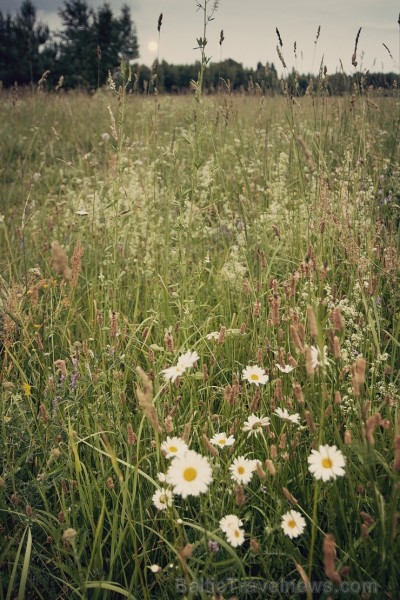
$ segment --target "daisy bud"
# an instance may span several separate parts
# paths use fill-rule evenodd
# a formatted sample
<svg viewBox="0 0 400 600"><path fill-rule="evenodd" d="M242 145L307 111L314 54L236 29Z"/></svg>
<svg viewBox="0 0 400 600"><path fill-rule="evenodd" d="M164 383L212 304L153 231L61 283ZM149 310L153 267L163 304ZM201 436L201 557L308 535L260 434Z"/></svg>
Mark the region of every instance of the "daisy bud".
<svg viewBox="0 0 400 600"><path fill-rule="evenodd" d="M336 559L335 540L333 534L327 534L324 539L323 544L324 566L326 576L335 584L339 585L342 581L339 574L336 570L335 563Z"/></svg>
<svg viewBox="0 0 400 600"><path fill-rule="evenodd" d="M268 459L266 459L265 462L265 464L269 474L273 476L277 475L276 474L276 470L272 460Z"/></svg>

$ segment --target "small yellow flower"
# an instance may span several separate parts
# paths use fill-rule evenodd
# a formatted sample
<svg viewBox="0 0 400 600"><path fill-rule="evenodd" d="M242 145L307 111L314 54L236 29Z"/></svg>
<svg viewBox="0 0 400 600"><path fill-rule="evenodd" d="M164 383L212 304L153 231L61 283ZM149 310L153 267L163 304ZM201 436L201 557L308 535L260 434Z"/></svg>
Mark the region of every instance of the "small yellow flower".
<svg viewBox="0 0 400 600"><path fill-rule="evenodd" d="M29 397L31 394L31 386L27 383L23 383L22 386L24 392L27 397Z"/></svg>

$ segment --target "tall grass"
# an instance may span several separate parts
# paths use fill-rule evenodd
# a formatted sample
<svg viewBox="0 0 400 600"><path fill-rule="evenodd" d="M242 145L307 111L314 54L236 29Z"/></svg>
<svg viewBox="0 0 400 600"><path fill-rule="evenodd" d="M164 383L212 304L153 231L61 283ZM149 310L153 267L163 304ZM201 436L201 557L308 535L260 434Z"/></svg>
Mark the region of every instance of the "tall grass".
<svg viewBox="0 0 400 600"><path fill-rule="evenodd" d="M2 277L3 350L1 371L0 562L2 598L140 598L211 597L211 591L243 597L300 597L320 584L320 597L399 597L399 308L398 303L399 99L380 96L279 98L224 94L197 102L190 98L126 96L124 87L90 97L77 94L22 96L14 105L5 92L2 97L0 273ZM190 448L210 458L214 477L207 493L185 499L177 495L168 511L158 511L151 500L169 463L159 448L168 435L184 436ZM308 456L321 444L336 445L346 458L345 475L329 482L316 481L308 470ZM234 458L243 455L262 462L248 485L238 486L228 470ZM219 527L219 520L229 513L242 518L246 542L232 548ZM186 350L196 350L200 361L172 384L161 375ZM147 373L152 383L154 412L163 429L160 434L139 403L143 383L136 367ZM304 533L291 541L281 528L281 517L293 507L307 520ZM242 369L258 363L269 374L268 384L257 388L242 378ZM222 431L235 436L235 445L213 454L203 441ZM270 417L270 425L251 437L241 429L251 413ZM328 364L310 369L309 350L327 345ZM300 427L280 419L274 412L278 407L300 415ZM328 556L328 534L334 538L336 557ZM281 373L275 365L298 364L291 373ZM365 376L359 370L365 358Z"/></svg>

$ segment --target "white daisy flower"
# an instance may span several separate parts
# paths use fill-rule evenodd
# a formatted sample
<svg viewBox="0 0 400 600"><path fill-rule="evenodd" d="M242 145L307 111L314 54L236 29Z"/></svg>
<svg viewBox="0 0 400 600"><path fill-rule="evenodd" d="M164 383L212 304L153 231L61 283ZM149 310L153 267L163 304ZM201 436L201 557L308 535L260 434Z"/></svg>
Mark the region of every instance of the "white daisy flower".
<svg viewBox="0 0 400 600"><path fill-rule="evenodd" d="M158 473L157 474L157 478L159 482L164 483L165 483L166 479L166 477L165 473L160 472Z"/></svg>
<svg viewBox="0 0 400 600"><path fill-rule="evenodd" d="M233 547L237 547L243 544L243 543L245 539L243 530L239 528L231 528L233 529L229 529L226 533L226 537L229 544Z"/></svg>
<svg viewBox="0 0 400 600"><path fill-rule="evenodd" d="M255 434L253 435L257 435L260 431L262 427L267 427L270 423L270 419L267 417L257 417L254 413L248 417L244 424L242 431L249 432L249 436Z"/></svg>
<svg viewBox="0 0 400 600"><path fill-rule="evenodd" d="M270 378L268 376L262 368L256 365L252 366L248 366L243 370L242 374L242 378L258 386L261 384L266 384Z"/></svg>
<svg viewBox="0 0 400 600"><path fill-rule="evenodd" d="M324 346L322 354L321 355L320 349L314 346L311 346L311 363L314 370L319 366L323 366L327 365L330 361L327 357L327 350L328 350L327 346Z"/></svg>
<svg viewBox="0 0 400 600"><path fill-rule="evenodd" d="M237 515L229 514L221 519L219 523L220 530L227 534L227 531L235 528L239 528L243 525L243 521L236 516Z"/></svg>
<svg viewBox="0 0 400 600"><path fill-rule="evenodd" d="M167 436L167 438L161 445L161 450L166 458L172 458L176 456L183 456L188 449L186 442L182 439L178 437L172 437Z"/></svg>
<svg viewBox="0 0 400 600"><path fill-rule="evenodd" d="M299 424L300 420L300 414L296 413L292 415L289 414L287 409L286 408L282 410L281 408L278 408L273 412L282 419L286 421L288 421L295 424Z"/></svg>
<svg viewBox="0 0 400 600"><path fill-rule="evenodd" d="M283 373L289 373L294 370L295 367L288 365L285 364L283 368L280 364L275 364L275 367L280 371Z"/></svg>
<svg viewBox="0 0 400 600"><path fill-rule="evenodd" d="M226 436L228 435L224 432L222 432L214 435L210 440L211 443L222 448L227 446L231 446L235 443L235 439L233 435Z"/></svg>
<svg viewBox="0 0 400 600"><path fill-rule="evenodd" d="M155 505L157 509L162 510L166 510L167 508L172 506L173 500L173 495L171 491L167 489L162 489L160 490L156 490L152 497L153 504Z"/></svg>
<svg viewBox="0 0 400 600"><path fill-rule="evenodd" d="M306 524L305 520L299 512L294 510L290 510L282 516L281 526L285 534L289 536L292 539L302 534L305 528Z"/></svg>
<svg viewBox="0 0 400 600"><path fill-rule="evenodd" d="M184 499L190 495L197 496L201 493L207 492L208 487L212 481L212 470L208 459L194 451L188 450L184 456L176 456L172 461L166 475L167 483L172 484L174 494L181 495Z"/></svg>
<svg viewBox="0 0 400 600"><path fill-rule="evenodd" d="M182 355L178 358L177 367L180 367L184 369L190 368L194 366L194 365L199 359L200 358L197 352L187 351L186 353Z"/></svg>
<svg viewBox="0 0 400 600"><path fill-rule="evenodd" d="M346 473L344 469L345 463L345 459L342 453L335 445L333 446L326 445L324 446L320 446L318 451L313 449L310 456L308 457L309 471L314 475L316 479L321 479L326 482L330 479L336 479L337 476L342 476Z"/></svg>
<svg viewBox="0 0 400 600"><path fill-rule="evenodd" d="M165 380L173 382L185 372L185 368L178 364L162 370L162 374L163 374Z"/></svg>
<svg viewBox="0 0 400 600"><path fill-rule="evenodd" d="M242 456L234 459L234 460L229 469L231 472L231 478L241 483L245 484L249 483L256 468L257 461L248 459Z"/></svg>

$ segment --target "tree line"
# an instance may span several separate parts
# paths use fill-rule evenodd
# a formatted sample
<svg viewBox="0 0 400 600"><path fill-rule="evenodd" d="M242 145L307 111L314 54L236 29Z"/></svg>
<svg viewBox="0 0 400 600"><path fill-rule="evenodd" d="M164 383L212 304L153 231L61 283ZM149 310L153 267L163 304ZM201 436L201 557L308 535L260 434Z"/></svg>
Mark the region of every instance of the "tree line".
<svg viewBox="0 0 400 600"><path fill-rule="evenodd" d="M174 65L163 60L159 64L156 60L151 68L139 63L139 46L136 28L128 5L123 5L119 16L114 16L109 4L105 3L95 11L85 0L65 0L58 12L62 25L61 31L52 33L48 26L38 21L36 7L31 0L23 0L20 8L14 16L0 12L0 81L4 87L29 85L33 86L38 84L49 89L73 89L78 88L93 91L107 84L109 73L117 83L120 77L120 66L123 61L131 66L132 75L128 87L137 93L149 93L153 91L180 94L188 92L198 77L200 63ZM398 85L396 73L372 73L347 75L343 71L328 75L322 68L319 76L301 75L293 70L280 78L274 63L258 63L255 68L247 68L232 59L227 59L216 63L210 62L205 71L203 81L204 91L211 93L221 90L240 91L248 93L277 94L284 93L296 96L314 92L322 88L324 92L337 95L352 92L357 87L380 89L387 93Z"/></svg>

